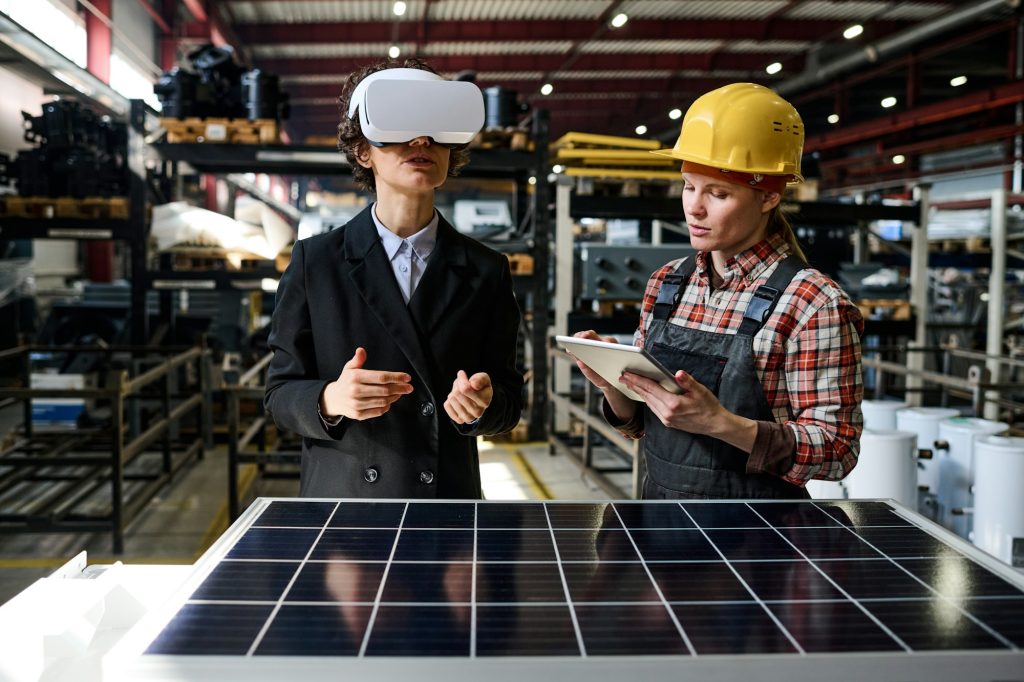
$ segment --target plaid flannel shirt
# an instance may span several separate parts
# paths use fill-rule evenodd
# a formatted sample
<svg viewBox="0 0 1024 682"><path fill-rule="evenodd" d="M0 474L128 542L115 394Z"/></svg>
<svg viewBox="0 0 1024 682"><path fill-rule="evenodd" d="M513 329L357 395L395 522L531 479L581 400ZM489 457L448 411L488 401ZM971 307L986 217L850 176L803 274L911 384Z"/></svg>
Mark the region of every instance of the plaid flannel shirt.
<svg viewBox="0 0 1024 682"><path fill-rule="evenodd" d="M863 392L860 338L864 318L836 283L816 270L801 270L784 291L772 316L754 337L753 350L757 373L776 421L790 428L796 437L796 450L792 466L782 478L799 486L811 479L839 480L852 470L857 460L862 423L861 403ZM753 291L767 282L778 261L790 251L782 235L774 234L727 262L720 289L711 289L705 253L698 252L696 269L669 323L712 332L736 334ZM675 270L682 259L671 262L656 271L647 284L641 314L641 323L634 337L634 345L644 345L658 291L665 276ZM631 437L641 437L643 432L625 433Z"/></svg>

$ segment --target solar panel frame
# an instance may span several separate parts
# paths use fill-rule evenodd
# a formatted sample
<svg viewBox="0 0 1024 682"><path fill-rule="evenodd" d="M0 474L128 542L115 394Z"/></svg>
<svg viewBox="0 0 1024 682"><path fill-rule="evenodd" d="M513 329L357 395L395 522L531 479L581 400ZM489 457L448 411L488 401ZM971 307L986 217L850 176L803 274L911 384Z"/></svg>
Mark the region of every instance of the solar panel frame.
<svg viewBox="0 0 1024 682"><path fill-rule="evenodd" d="M813 510L781 507L789 502L740 501L583 503L573 502L522 503L531 545L539 534L537 507L542 505L556 561L531 559L500 561L504 568L542 563L557 565L565 602L513 602L478 592L478 568L492 562L477 560L477 536L482 532L508 532L515 528L479 526L478 516L499 520L516 518L517 504L503 501L473 503L472 540L465 564L470 571L469 601L462 586L457 600L397 602L384 601L389 567L400 564L402 572L415 571L395 556L403 533L431 529L399 524L388 557L369 561L385 567L374 600L352 602L353 618L366 617L367 628L354 656L352 644L337 644L342 655L253 655L265 640L270 651L287 651L297 637L282 625L274 629L275 615L281 613L284 623L300 623L323 607L313 602L287 600L288 589L272 602L201 600L189 598L228 558L240 540L253 530L282 528L260 525L260 515L271 508L275 524L288 521L289 510L274 503L367 506L364 500L297 500L289 498L260 498L198 560L192 574L175 596L140 622L104 660L105 680L261 680L273 680L300 675L310 681L337 679L341 673L395 680L471 673L495 680L521 680L525 674L548 678L584 674L598 682L639 674L692 674L696 678L722 674L755 676L760 680L864 679L873 675L880 678L927 679L931 681L1012 678L1024 667L1021 627L994 607L1008 601L1014 613L1024 613L1024 596L1006 596L1007 586L1024 592L1024 576L914 512L886 500L891 512L861 503L816 501L795 503L813 506ZM929 604L939 604L963 625L965 637L983 647L995 639L1002 649L914 649L904 638L928 644L927 633L914 630L913 623L899 621L900 636L864 605L877 604L876 610L899 614L898 605L909 613L925 602L921 598L881 597L868 588L860 599L831 574L844 568L844 563L864 568L871 561L908 580ZM169 623L191 603L193 607L222 605L271 612L245 655L173 655L145 653ZM672 559L648 559L641 554L632 531L644 542L645 533L698 533L708 540L718 558L681 562L698 572L703 565L731 573L735 581L725 581L734 592L738 582L749 594L737 600L677 600L665 595L655 575L671 571ZM403 609L416 608L427 618L453 608L466 608L471 618L452 640L438 639L440 649L466 638L468 655L444 656L402 655L401 643L370 643L375 617L385 621ZM830 616L844 611L846 620L883 631L895 645L892 651L840 651L834 643L803 645L786 627L792 619L793 603ZM728 615L746 613L764 629L770 621L778 631L763 631L794 653L718 653L720 627L707 620L693 632L698 640L691 639L683 622L693 622L694 614L711 612ZM878 558L810 556L781 531L796 528L796 536L815 534L807 529L827 529L826 538L841 530L855 534L868 548L878 551L871 538L885 544L904 536L916 539L907 555L897 559L879 552ZM501 652L501 628L493 629L504 607L561 620L568 611L579 652L566 655L570 642L554 631ZM829 597L801 601L765 599L746 582L756 564L770 564L772 571L784 577L783 565L807 572ZM728 556L711 538L734 538L737 528L755 529L760 537L768 530L789 545L784 558L746 560ZM984 593L961 600L936 588L928 562L965 561L964 556L974 562L973 574L984 578ZM560 533L569 539L582 531L601 532L593 520L594 504L603 505L602 518L616 528L602 540L619 543L613 554L586 559L572 542L571 558L561 558ZM647 639L648 652L619 653L622 620L649 612L669 618ZM607 602L580 593L581 577L591 568L629 577ZM686 511L690 527L675 514L653 513L653 518L672 518L666 528L631 528L629 519L644 518L639 505L671 505ZM320 571L323 560L313 558L318 541L327 532L354 528L332 526L327 518L303 558L286 560L297 568L287 587L296 582L307 564ZM727 517L742 520L744 525L710 529L696 522L710 513L709 505L746 505L741 514L725 509ZM376 504L404 505L402 522L411 505L468 504L464 501L374 500ZM645 571L657 596L645 595L642 602L629 601L629 591L639 585ZM776 526L771 521L795 517L790 513L822 525ZM466 526L456 519L433 533L465 534ZM307 536L310 529L291 524L290 530ZM540 634L551 621L541 619L535 627ZM370 523L355 530L388 530ZM986 624L998 621L1006 636ZM915 528L937 541L936 545L914 532ZM449 518L447 510L438 508L437 518ZM361 509L352 509L355 518L366 518ZM629 560L627 542L637 554ZM356 565L364 557L337 565ZM493 504L495 513L479 514ZM549 585L547 594L555 594L555 585ZM979 566L1000 580L984 575ZM707 596L721 596L712 588ZM629 511L619 515L619 505ZM677 644L670 643L674 630Z"/></svg>

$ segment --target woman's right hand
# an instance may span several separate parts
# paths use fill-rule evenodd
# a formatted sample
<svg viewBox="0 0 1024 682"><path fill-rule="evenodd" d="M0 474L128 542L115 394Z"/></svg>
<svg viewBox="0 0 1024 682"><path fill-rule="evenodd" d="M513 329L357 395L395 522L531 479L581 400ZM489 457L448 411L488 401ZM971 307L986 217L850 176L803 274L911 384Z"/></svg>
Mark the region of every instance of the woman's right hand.
<svg viewBox="0 0 1024 682"><path fill-rule="evenodd" d="M617 389L586 364L574 356L572 356L580 370L588 380L596 387L604 392L610 389ZM594 330L588 330L575 333L573 337L611 343L618 343L614 337L605 337L598 335Z"/></svg>

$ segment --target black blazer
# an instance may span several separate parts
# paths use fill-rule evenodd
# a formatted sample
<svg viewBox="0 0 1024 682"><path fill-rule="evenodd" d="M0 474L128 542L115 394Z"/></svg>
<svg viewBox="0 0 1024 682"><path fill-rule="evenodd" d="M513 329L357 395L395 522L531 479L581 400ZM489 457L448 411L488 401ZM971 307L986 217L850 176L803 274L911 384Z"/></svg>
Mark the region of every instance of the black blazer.
<svg viewBox="0 0 1024 682"><path fill-rule="evenodd" d="M523 407L523 378L515 366L520 313L513 293L510 269L506 257L461 234L441 217L435 247L408 306L403 299L368 207L342 228L295 243L291 261L280 282L268 342L275 353L268 371L265 405L278 426L303 437L300 495L308 497L481 498L481 488L475 436L506 432L517 424ZM334 381L359 345L367 350L366 369L409 372L415 392L400 398L384 416L363 421L345 419L337 426L326 429L318 413L319 396L327 383ZM442 408L459 369L470 375L483 371L491 376L494 394L491 403L476 425L457 426Z"/></svg>

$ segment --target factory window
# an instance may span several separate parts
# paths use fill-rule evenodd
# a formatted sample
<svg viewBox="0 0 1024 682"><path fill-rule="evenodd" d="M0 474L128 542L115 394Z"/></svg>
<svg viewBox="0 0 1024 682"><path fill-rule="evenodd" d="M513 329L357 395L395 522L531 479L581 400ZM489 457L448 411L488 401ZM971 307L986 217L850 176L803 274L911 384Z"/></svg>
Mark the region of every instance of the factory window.
<svg viewBox="0 0 1024 682"><path fill-rule="evenodd" d="M153 91L154 78L139 68L115 49L111 54L110 77L110 85L115 91L128 98L141 99L158 111L162 108L160 103Z"/></svg>
<svg viewBox="0 0 1024 682"><path fill-rule="evenodd" d="M87 41L84 21L58 0L34 0L30 2L23 0L0 0L0 11L8 16L42 41L62 54L80 67L85 68L87 61Z"/></svg>

